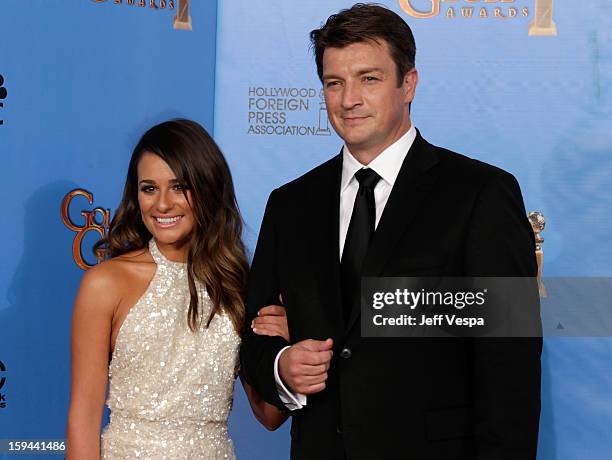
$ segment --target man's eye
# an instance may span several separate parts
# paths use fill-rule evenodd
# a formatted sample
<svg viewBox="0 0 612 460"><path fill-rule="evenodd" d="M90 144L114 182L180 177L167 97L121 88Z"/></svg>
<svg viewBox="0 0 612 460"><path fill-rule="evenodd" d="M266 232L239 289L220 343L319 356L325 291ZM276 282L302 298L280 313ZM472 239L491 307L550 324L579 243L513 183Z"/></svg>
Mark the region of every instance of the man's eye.
<svg viewBox="0 0 612 460"><path fill-rule="evenodd" d="M326 87L329 88L334 86L338 86L339 84L339 82L337 81L329 81L327 82L326 83Z"/></svg>
<svg viewBox="0 0 612 460"><path fill-rule="evenodd" d="M364 76L364 81L369 82L378 81L378 78L373 76Z"/></svg>

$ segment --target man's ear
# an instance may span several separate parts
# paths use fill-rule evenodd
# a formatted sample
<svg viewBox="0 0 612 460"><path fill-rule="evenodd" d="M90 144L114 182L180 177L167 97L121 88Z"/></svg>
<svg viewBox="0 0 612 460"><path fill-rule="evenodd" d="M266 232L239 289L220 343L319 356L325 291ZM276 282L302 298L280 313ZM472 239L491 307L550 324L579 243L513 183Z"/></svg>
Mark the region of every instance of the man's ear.
<svg viewBox="0 0 612 460"><path fill-rule="evenodd" d="M405 94L405 102L410 104L413 100L416 92L416 87L418 83L418 71L414 67L406 73L403 80L403 86Z"/></svg>

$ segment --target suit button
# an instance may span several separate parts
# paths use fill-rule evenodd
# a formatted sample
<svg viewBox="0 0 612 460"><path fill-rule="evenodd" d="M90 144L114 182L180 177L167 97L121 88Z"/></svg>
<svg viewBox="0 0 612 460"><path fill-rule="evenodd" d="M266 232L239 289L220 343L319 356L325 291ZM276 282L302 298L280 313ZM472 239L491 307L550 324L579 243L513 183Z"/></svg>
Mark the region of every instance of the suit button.
<svg viewBox="0 0 612 460"><path fill-rule="evenodd" d="M337 432L337 434L342 434L343 430L342 431L342 426L340 425L338 425L336 430Z"/></svg>
<svg viewBox="0 0 612 460"><path fill-rule="evenodd" d="M349 359L352 355L352 354L351 350L347 347L346 347L342 349L339 356L345 359Z"/></svg>

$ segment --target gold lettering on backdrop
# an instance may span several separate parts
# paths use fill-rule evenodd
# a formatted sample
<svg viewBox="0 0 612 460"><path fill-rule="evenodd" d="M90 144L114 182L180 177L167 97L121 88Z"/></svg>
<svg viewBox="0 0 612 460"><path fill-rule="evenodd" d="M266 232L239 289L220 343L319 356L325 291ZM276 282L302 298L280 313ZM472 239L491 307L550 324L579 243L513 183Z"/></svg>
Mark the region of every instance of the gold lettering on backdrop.
<svg viewBox="0 0 612 460"><path fill-rule="evenodd" d="M519 18L526 19L530 17L531 8L527 6L517 6L516 0L429 0L429 4L426 0L398 0L399 7L411 17L419 19L430 19L442 15L449 19L459 18L468 19L475 17L482 19L510 19ZM529 35L557 35L557 29L553 19L553 6L554 0L531 0L535 5L534 21L529 24ZM446 5L442 11L442 4Z"/></svg>
<svg viewBox="0 0 612 460"><path fill-rule="evenodd" d="M72 253L74 261L81 269L86 270L93 266L87 263L83 257L82 246L82 242L86 234L91 231L98 233L100 237L104 237L109 226L110 222L110 209L104 209L99 207L95 208L91 211L86 211L82 210L80 214L84 217L84 221L83 225L78 225L70 219L69 211L70 205L73 199L78 196L82 196L86 198L89 204L93 205L93 194L83 189L75 189L68 193L62 201L60 213L63 222L68 228L76 233L72 248ZM96 220L96 214L100 217L101 221L99 224Z"/></svg>
<svg viewBox="0 0 612 460"><path fill-rule="evenodd" d="M100 3L111 2L116 5L126 4L129 6L138 6L142 8L148 7L154 10L165 10L163 9L175 10L175 0L96 0L90 0L95 3ZM191 18L189 14L189 0L179 0L179 6L180 10L174 18L175 29L182 29L191 30L192 28Z"/></svg>
<svg viewBox="0 0 612 460"><path fill-rule="evenodd" d="M557 36L557 30L556 25L553 19L553 0L535 0L535 7L534 18L529 27L529 35L534 36Z"/></svg>
<svg viewBox="0 0 612 460"><path fill-rule="evenodd" d="M182 30L192 30L192 23L190 14L189 10L190 10L189 0L179 0L179 6L176 14L174 18L174 28Z"/></svg>
<svg viewBox="0 0 612 460"><path fill-rule="evenodd" d="M441 3L457 3L461 0L431 0L431 7L429 11L421 11L416 9L410 0L399 0L400 8L412 17L423 19L430 18L439 15ZM471 4L481 3L489 4L514 3L516 0L462 0L466 3ZM457 16L453 7L448 7L445 13L446 17L452 18ZM469 9L474 7L462 7L462 17L471 17L472 14ZM497 7L493 14L496 17L505 17L502 13L503 10L499 7ZM487 15L482 17L488 17L488 9L485 13L481 13ZM463 8L466 8L466 14L463 13Z"/></svg>
<svg viewBox="0 0 612 460"><path fill-rule="evenodd" d="M462 7L461 10L461 15L465 18L471 18L473 14L474 7Z"/></svg>
<svg viewBox="0 0 612 460"><path fill-rule="evenodd" d="M431 0L431 10L428 12L422 12L415 9L412 5L410 0L399 0L400 7L409 15L413 17L421 19L430 18L438 15L440 11L440 0Z"/></svg>

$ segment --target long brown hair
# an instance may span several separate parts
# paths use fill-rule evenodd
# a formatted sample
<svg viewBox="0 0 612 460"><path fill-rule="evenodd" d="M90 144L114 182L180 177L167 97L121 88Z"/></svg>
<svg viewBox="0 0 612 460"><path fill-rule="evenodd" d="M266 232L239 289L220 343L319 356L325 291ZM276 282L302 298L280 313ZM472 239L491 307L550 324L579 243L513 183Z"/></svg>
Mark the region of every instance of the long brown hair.
<svg viewBox="0 0 612 460"><path fill-rule="evenodd" d="M154 126L144 134L134 149L130 160L122 199L111 222L107 236L93 247L97 255L106 258L116 257L134 250L144 249L152 236L143 223L138 203L138 180L137 169L140 159L145 152L156 154L166 162L181 182L185 183L192 196L190 204L194 216L195 224L190 236L187 265L190 300L188 314L188 323L191 330L195 332L201 316L195 280L199 280L204 285L213 304L213 308L206 322L207 328L215 315L223 311L228 314L237 332L242 331L245 314L244 298L248 269L244 246L241 239L243 224L237 205L231 174L225 158L217 145L204 128L195 122L183 119L176 119Z"/></svg>

